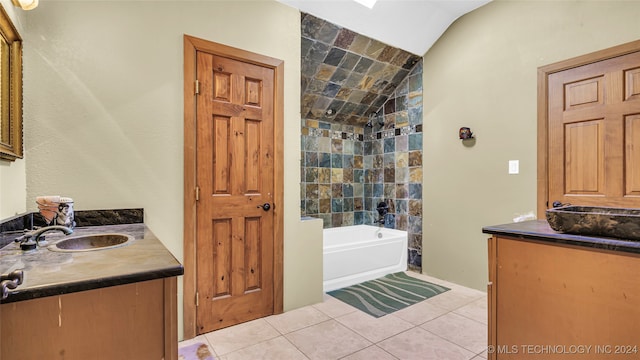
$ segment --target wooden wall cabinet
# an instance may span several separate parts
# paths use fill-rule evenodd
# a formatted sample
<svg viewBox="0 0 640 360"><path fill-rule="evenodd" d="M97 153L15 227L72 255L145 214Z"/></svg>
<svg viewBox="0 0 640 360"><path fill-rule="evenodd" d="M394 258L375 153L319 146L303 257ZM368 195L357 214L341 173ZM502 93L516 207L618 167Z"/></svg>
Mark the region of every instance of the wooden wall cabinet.
<svg viewBox="0 0 640 360"><path fill-rule="evenodd" d="M507 237L494 235L489 241L489 281L488 285L489 305L489 359L639 359L640 349L640 255Z"/></svg>
<svg viewBox="0 0 640 360"><path fill-rule="evenodd" d="M177 286L176 277L165 278L103 288L4 304L0 305L2 314L1 328L0 359L62 359L66 360L83 359L156 359L177 360Z"/></svg>

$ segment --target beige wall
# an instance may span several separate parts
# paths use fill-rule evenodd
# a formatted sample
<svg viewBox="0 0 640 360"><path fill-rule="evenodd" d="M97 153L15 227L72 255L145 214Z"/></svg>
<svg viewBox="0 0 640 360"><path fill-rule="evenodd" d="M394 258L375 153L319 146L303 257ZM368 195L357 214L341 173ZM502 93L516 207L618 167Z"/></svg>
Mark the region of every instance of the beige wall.
<svg viewBox="0 0 640 360"><path fill-rule="evenodd" d="M317 260L322 254L311 253L303 242L321 239L320 233L307 236L299 217L300 71L300 17L298 11L274 1L206 1L194 2L172 1L137 2L41 2L37 9L27 14L28 28L25 44L25 144L28 160L26 168L27 187L26 202L29 210L35 210L34 200L37 195L58 194L73 197L77 209L144 207L145 222L180 261L183 256L183 33L284 60L285 64L285 189L297 189L285 192L285 310L321 300L321 296L297 293L298 273L322 273Z"/></svg>
<svg viewBox="0 0 640 360"><path fill-rule="evenodd" d="M423 271L431 275L480 289L486 289L487 267L486 234L480 233L483 226L507 223L519 214L536 210L536 115L537 67L620 44L640 39L640 2L626 1L494 1L456 21L424 57L424 208ZM460 126L470 126L478 138L474 147L465 147L457 137ZM508 160L520 160L520 175L507 175Z"/></svg>
<svg viewBox="0 0 640 360"><path fill-rule="evenodd" d="M25 159L18 159L12 162L0 160L0 219L4 219L26 211L26 184ZM24 33L24 12L12 5L11 0L0 0L0 4L2 5L18 31L22 36Z"/></svg>
<svg viewBox="0 0 640 360"><path fill-rule="evenodd" d="M0 160L0 219L5 219L26 211L26 205L25 201L26 195L26 174L25 167L26 163L24 159L18 159L12 162Z"/></svg>

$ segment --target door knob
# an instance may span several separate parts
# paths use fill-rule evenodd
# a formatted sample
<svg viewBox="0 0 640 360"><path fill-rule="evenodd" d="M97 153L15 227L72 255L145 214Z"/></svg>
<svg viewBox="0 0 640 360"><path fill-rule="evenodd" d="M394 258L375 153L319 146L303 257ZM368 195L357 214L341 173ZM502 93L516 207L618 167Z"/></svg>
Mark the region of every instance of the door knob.
<svg viewBox="0 0 640 360"><path fill-rule="evenodd" d="M265 211L269 211L271 207L271 205L269 203L265 203L261 205L256 206L259 208L261 208Z"/></svg>

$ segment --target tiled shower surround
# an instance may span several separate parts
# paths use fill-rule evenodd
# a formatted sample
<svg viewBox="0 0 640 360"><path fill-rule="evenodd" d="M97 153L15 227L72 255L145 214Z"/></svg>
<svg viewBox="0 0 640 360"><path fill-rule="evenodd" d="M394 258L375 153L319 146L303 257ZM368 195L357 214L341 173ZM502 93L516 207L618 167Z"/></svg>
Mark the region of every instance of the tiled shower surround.
<svg viewBox="0 0 640 360"><path fill-rule="evenodd" d="M301 209L303 215L322 218L326 227L336 227L361 224L372 224L378 219L377 204L384 200L390 207L384 226L409 231L409 267L415 270L421 269L422 219L422 62L420 61L400 84L382 107L379 116L384 119L384 125L379 125L377 119L373 119L373 127L338 124L310 119L302 119Z"/></svg>

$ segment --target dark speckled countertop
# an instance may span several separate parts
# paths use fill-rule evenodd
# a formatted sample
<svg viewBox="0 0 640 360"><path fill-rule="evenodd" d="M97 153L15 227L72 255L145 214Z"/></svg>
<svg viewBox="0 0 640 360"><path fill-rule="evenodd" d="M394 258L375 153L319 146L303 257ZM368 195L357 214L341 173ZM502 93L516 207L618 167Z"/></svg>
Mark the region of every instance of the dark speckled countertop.
<svg viewBox="0 0 640 360"><path fill-rule="evenodd" d="M640 254L640 242L621 239L576 235L561 233L554 231L545 220L534 220L530 221L483 227L483 233L506 236L513 238L535 240L558 244L563 244L614 251Z"/></svg>
<svg viewBox="0 0 640 360"><path fill-rule="evenodd" d="M1 302L6 303L42 297L88 290L155 279L183 275L183 267L156 237L143 223L133 224L78 227L71 236L101 233L122 233L132 235L135 239L130 245L111 249L69 253L53 252L45 246L24 254L17 243L11 243L0 249L0 273L4 274L21 268L24 272L24 282L10 293L9 297ZM49 246L66 237L60 232L50 232L45 235Z"/></svg>

